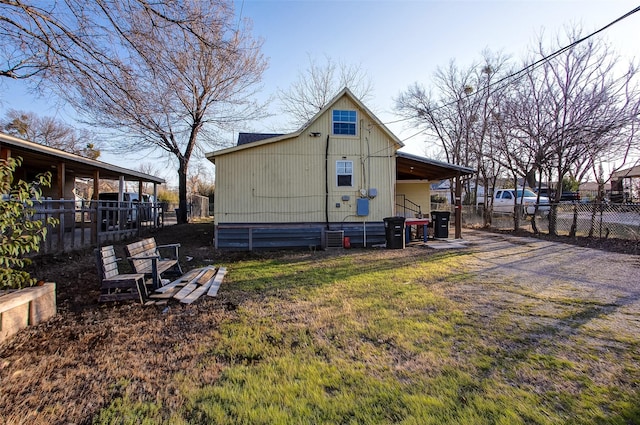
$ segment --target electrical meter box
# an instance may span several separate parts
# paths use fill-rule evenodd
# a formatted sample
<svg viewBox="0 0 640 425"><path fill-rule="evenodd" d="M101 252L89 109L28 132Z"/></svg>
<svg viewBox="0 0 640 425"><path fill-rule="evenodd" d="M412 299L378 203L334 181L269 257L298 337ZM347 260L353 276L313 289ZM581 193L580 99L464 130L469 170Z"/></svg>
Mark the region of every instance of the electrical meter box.
<svg viewBox="0 0 640 425"><path fill-rule="evenodd" d="M357 216L368 216L369 214L369 199L367 198L360 198L358 199L357 200L357 207L356 212Z"/></svg>

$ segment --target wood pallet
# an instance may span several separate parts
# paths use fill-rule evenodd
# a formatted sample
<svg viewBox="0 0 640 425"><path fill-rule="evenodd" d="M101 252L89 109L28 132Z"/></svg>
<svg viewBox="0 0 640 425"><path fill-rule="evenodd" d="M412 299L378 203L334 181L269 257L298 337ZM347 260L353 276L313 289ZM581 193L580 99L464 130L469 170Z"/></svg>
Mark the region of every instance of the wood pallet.
<svg viewBox="0 0 640 425"><path fill-rule="evenodd" d="M186 304L191 304L205 294L215 297L226 273L226 267L207 266L202 268L194 269L186 273L177 279L159 288L150 295L148 300L144 305L165 305L172 298Z"/></svg>

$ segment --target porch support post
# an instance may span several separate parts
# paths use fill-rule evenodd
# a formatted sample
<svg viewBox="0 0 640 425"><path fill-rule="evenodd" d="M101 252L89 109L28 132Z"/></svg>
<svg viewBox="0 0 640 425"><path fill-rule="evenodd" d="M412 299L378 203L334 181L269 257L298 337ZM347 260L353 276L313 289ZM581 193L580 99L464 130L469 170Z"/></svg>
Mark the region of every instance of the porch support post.
<svg viewBox="0 0 640 425"><path fill-rule="evenodd" d="M66 166L64 162L59 162L57 168L57 173L58 195L58 199L64 199L64 191L66 183Z"/></svg>
<svg viewBox="0 0 640 425"><path fill-rule="evenodd" d="M99 198L99 183L100 175L99 170L95 170L93 173L93 192L92 199L94 200L98 200Z"/></svg>
<svg viewBox="0 0 640 425"><path fill-rule="evenodd" d="M92 245L97 244L98 239L98 235L99 223L101 223L101 217L99 213L98 201L99 197L99 186L100 172L96 169L93 173L93 191L92 198L95 202L90 203L90 204L94 210L91 214L92 217L91 222L91 241Z"/></svg>
<svg viewBox="0 0 640 425"><path fill-rule="evenodd" d="M58 198L61 202L58 203L59 216L58 235L58 249L62 248L64 251L64 234L66 225L65 223L66 213L65 215L66 204L62 201L64 201L64 191L66 183L66 166L64 162L60 162L57 166L57 170ZM73 226L71 229L73 233Z"/></svg>
<svg viewBox="0 0 640 425"><path fill-rule="evenodd" d="M462 238L461 231L462 207L462 203L461 198L462 194L462 190L460 173L459 172L455 179L455 238L458 239Z"/></svg>
<svg viewBox="0 0 640 425"><path fill-rule="evenodd" d="M118 202L123 202L124 200L125 184L125 180L124 176L120 176L119 179L119 187Z"/></svg>

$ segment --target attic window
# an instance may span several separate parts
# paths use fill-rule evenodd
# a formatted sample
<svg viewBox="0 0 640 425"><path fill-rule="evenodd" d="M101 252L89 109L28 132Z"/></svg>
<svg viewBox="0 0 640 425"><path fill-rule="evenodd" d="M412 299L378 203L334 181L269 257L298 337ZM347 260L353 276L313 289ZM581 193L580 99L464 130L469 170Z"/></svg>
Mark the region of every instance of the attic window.
<svg viewBox="0 0 640 425"><path fill-rule="evenodd" d="M356 135L356 129L357 115L355 110L333 110L333 135Z"/></svg>
<svg viewBox="0 0 640 425"><path fill-rule="evenodd" d="M351 187L353 186L353 161L348 161L340 160L336 162L337 185L338 187L342 186Z"/></svg>

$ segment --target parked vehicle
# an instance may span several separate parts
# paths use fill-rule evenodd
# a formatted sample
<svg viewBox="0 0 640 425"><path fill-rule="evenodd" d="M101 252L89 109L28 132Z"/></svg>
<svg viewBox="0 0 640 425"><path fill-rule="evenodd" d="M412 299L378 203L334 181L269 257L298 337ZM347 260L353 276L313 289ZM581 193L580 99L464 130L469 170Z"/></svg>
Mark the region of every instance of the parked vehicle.
<svg viewBox="0 0 640 425"><path fill-rule="evenodd" d="M577 190L576 192L570 191L563 191L560 198L559 202L579 202L581 199L580 194ZM555 190L547 188L542 188L539 193L542 196L549 198L553 202L555 199Z"/></svg>
<svg viewBox="0 0 640 425"><path fill-rule="evenodd" d="M493 198L493 211L500 213L514 213L516 204L522 206L522 212L526 215L533 215L536 211L536 204L538 204L537 213L547 213L550 209L549 198L542 196L538 199L538 195L528 189L496 189ZM484 196L479 196L477 201L478 205L484 204Z"/></svg>
<svg viewBox="0 0 640 425"><path fill-rule="evenodd" d="M158 221L159 219L157 211L153 206L154 198L152 195L142 194L142 200L137 192L124 192L122 202L118 205L118 192L105 192L99 194L98 198L101 202L103 207L107 208L102 218L102 230L105 230L112 226L118 225L120 210L125 210L126 216L126 226L130 227L138 225L138 214L140 214L139 222Z"/></svg>

